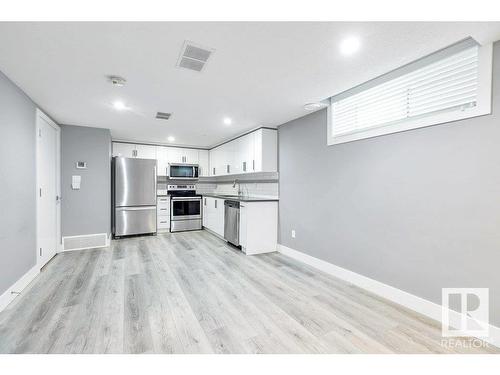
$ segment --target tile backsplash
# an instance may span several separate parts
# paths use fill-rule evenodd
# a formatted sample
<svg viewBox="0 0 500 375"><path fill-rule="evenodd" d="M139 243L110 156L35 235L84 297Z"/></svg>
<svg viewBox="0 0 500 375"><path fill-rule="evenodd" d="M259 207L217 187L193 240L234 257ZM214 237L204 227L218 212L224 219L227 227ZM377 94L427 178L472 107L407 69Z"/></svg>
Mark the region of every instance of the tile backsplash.
<svg viewBox="0 0 500 375"><path fill-rule="evenodd" d="M157 187L158 190L164 190L167 188L167 184L195 184L196 186L197 193L202 194L213 193L217 194L238 195L238 184L233 188L233 181L221 181L217 182L213 181L196 181L188 182L181 180L168 180L164 177L159 177ZM240 192L244 195L256 197L274 198L279 197L279 185L276 179L273 181L263 181L259 182L253 181L240 181L239 186Z"/></svg>
<svg viewBox="0 0 500 375"><path fill-rule="evenodd" d="M240 183L239 187L240 191L243 195L258 197L279 197L279 186L277 182L249 182L247 183ZM209 193L236 195L238 194L238 184L233 188L233 183L200 183L196 185L198 194Z"/></svg>

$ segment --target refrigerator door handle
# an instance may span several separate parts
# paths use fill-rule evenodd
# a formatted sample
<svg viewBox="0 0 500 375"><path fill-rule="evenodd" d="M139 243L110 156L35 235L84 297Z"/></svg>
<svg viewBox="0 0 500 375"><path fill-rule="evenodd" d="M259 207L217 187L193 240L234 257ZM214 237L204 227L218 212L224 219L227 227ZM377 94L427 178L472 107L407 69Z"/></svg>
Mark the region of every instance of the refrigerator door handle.
<svg viewBox="0 0 500 375"><path fill-rule="evenodd" d="M139 206L137 207L116 207L116 211L134 211L149 210L156 209L156 206Z"/></svg>

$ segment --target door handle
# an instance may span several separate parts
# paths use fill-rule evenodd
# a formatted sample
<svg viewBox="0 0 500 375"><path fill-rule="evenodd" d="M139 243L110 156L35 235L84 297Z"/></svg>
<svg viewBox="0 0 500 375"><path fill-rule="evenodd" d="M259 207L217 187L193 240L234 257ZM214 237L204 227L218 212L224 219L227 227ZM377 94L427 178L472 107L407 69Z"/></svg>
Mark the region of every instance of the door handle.
<svg viewBox="0 0 500 375"><path fill-rule="evenodd" d="M215 208L217 208L217 200L213 201L215 202Z"/></svg>

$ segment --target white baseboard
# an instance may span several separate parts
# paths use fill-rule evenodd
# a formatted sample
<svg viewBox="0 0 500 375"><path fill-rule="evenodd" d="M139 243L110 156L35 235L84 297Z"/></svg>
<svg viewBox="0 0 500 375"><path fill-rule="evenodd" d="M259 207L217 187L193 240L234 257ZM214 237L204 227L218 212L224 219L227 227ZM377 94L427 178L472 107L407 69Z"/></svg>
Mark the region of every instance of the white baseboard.
<svg viewBox="0 0 500 375"><path fill-rule="evenodd" d="M38 274L39 274L40 270L37 265L35 265L10 287L0 296L0 311L4 310L18 295L17 293L11 293L14 292L22 292Z"/></svg>
<svg viewBox="0 0 500 375"><path fill-rule="evenodd" d="M375 294L430 318L441 323L443 309L441 305L435 303L378 281L314 257L280 244L278 244L278 252L302 262L324 272L369 291ZM500 328L490 325L489 333L489 337L481 337L481 339L500 348ZM450 310L451 322L460 321L461 315L460 313Z"/></svg>
<svg viewBox="0 0 500 375"><path fill-rule="evenodd" d="M66 236L62 237L62 243L61 252L80 250L109 247L110 243L110 235L107 233L98 233L94 234L90 234L74 236ZM71 245L67 245L69 241Z"/></svg>

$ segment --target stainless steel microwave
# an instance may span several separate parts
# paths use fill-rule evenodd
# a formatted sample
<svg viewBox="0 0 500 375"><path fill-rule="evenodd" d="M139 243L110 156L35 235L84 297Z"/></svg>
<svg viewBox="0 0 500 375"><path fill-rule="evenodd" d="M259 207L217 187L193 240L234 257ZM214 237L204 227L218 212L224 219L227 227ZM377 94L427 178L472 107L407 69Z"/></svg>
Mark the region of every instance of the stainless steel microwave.
<svg viewBox="0 0 500 375"><path fill-rule="evenodd" d="M175 164L173 163L168 165L168 177L171 179L194 180L198 179L199 175L199 164Z"/></svg>

